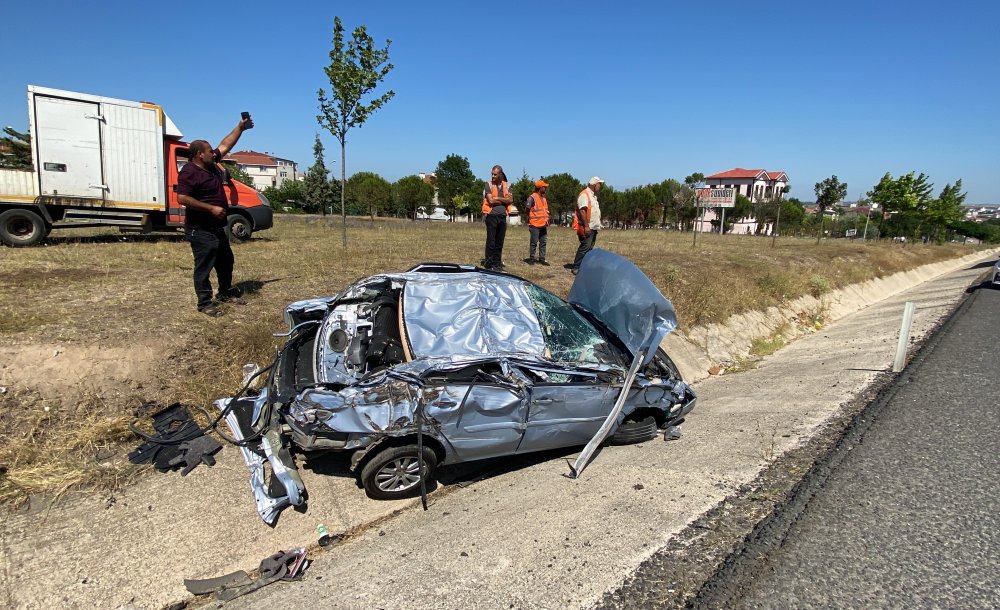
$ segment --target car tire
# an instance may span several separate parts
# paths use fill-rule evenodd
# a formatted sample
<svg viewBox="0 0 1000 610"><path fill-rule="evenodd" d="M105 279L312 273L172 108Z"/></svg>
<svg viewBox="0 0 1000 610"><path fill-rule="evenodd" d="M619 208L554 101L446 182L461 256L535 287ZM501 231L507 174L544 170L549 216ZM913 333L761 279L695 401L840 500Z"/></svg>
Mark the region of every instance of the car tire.
<svg viewBox="0 0 1000 610"><path fill-rule="evenodd" d="M420 454L416 445L408 445L399 447L387 447L367 461L360 473L360 480L368 496L374 499L385 500L394 500L420 495L420 476L418 476L418 458ZM430 491L436 488L435 474L437 463L437 456L431 448L424 446L423 451L423 474L426 490Z"/></svg>
<svg viewBox="0 0 1000 610"><path fill-rule="evenodd" d="M620 445L635 444L647 441L656 437L658 433L658 426L656 420L653 416L648 416L638 421L627 420L620 425L614 434L609 437L608 444L613 445Z"/></svg>
<svg viewBox="0 0 1000 610"><path fill-rule="evenodd" d="M242 243L247 241L251 238L252 232L252 227L250 221L246 218L238 214L230 215L228 221L230 241L233 243Z"/></svg>
<svg viewBox="0 0 1000 610"><path fill-rule="evenodd" d="M27 247L36 245L46 238L49 232L49 228L41 216L31 210L21 209L9 209L0 214L0 241L11 247Z"/></svg>

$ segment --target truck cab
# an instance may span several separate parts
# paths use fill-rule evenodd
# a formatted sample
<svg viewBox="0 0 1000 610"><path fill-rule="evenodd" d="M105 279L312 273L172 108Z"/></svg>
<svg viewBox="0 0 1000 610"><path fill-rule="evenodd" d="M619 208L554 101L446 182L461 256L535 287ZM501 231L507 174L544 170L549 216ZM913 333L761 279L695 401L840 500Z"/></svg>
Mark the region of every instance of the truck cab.
<svg viewBox="0 0 1000 610"><path fill-rule="evenodd" d="M266 197L251 187L229 177L226 170L226 193L229 200L228 221L231 241L239 243L248 240L253 232L271 228L273 224L273 212ZM177 141L167 141L166 146L167 170L166 175L168 188L167 193L166 225L173 227L183 226L186 209L178 203L176 189L180 170L189 161L189 150L187 142ZM225 163L220 165L225 172Z"/></svg>

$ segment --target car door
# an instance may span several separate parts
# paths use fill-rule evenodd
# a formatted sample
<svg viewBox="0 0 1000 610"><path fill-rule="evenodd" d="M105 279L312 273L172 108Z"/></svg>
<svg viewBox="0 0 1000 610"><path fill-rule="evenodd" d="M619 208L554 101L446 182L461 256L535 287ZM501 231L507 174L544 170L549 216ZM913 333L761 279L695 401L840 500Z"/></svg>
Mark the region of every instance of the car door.
<svg viewBox="0 0 1000 610"><path fill-rule="evenodd" d="M518 387L499 383L474 381L464 382L460 381L429 386L424 390L426 402L426 413L431 420L437 422L441 434L454 450L457 459L448 461L467 461L513 454L521 442L528 406L528 399L526 391Z"/></svg>
<svg viewBox="0 0 1000 610"><path fill-rule="evenodd" d="M524 434L516 453L524 453L586 444L598 430L610 411L616 394L612 392L610 380L606 374L587 373L576 371L571 373L534 370L532 375L542 380L531 388Z"/></svg>

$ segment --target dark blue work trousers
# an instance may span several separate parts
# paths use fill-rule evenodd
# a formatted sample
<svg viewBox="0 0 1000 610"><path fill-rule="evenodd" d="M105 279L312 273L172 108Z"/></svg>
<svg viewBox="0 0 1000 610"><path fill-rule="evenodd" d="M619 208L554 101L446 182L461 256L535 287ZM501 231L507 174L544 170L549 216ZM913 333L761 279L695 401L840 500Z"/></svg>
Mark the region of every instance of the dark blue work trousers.
<svg viewBox="0 0 1000 610"><path fill-rule="evenodd" d="M194 269L193 274L194 286L198 301L198 310L212 305L213 291L210 279L211 270L215 269L218 282L219 295L228 295L232 287L234 257L225 228L210 229L194 228L185 228L185 235L191 246L194 259Z"/></svg>
<svg viewBox="0 0 1000 610"><path fill-rule="evenodd" d="M507 216L504 214L490 214L485 216L486 232L485 257L485 268L490 269L499 270L502 262L502 253L507 225Z"/></svg>
<svg viewBox="0 0 1000 610"><path fill-rule="evenodd" d="M581 263L586 254L591 251L596 243L598 231L596 230L591 230L588 237L578 235L578 237L580 244L577 251L573 265L573 269L579 269Z"/></svg>

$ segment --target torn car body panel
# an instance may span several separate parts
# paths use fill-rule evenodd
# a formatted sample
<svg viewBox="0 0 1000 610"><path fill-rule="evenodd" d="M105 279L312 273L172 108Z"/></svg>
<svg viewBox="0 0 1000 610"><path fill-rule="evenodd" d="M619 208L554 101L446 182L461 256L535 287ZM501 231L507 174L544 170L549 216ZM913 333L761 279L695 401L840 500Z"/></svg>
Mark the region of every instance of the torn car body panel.
<svg viewBox="0 0 1000 610"><path fill-rule="evenodd" d="M671 306L640 271L618 255L594 249L587 257L571 293L573 305L522 278L458 265L424 264L407 272L374 276L361 280L334 297L294 302L286 308L287 340L274 365L268 384L256 398L216 403L224 410L231 404L226 423L248 441L243 450L261 517L270 524L284 506L301 504L305 493L294 471L290 449L305 453L330 450L353 452L352 466L359 471L391 449L397 467L414 467L406 456L418 454L417 435L436 463L441 465L599 442L628 418L653 417L660 429L677 422L696 405L695 395L657 344L676 324ZM378 498L414 490L379 490ZM369 480L361 481L372 496Z"/></svg>

